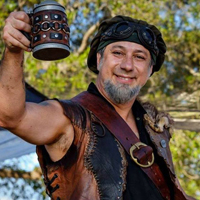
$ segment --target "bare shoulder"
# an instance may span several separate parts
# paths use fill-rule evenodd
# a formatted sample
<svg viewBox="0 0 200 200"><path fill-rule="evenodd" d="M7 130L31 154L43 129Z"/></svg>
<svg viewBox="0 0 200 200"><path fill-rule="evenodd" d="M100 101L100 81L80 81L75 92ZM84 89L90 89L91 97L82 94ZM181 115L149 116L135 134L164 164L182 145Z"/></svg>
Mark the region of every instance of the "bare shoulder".
<svg viewBox="0 0 200 200"><path fill-rule="evenodd" d="M11 129L12 132L28 142L31 143L38 145L46 145L54 143L64 134L66 133L67 128L71 126L71 122L64 114L63 109L59 102L55 100L49 100L38 104L30 102L26 103L26 107L25 112L23 116L20 120L17 127L15 127L12 131ZM71 137L71 133L69 133L69 137Z"/></svg>
<svg viewBox="0 0 200 200"><path fill-rule="evenodd" d="M56 134L56 137L45 145L45 147L52 161L57 161L63 157L66 153L70 147L73 141L74 137L74 130L70 120L64 115L64 111L63 108L59 102L55 100L48 100L50 101L45 101L41 103L41 106L48 107L50 107L47 109L50 109L50 115L54 115L54 119L56 123L61 125L58 128L57 126L58 130L55 130L58 134ZM59 130L60 127L60 131L57 131Z"/></svg>
<svg viewBox="0 0 200 200"><path fill-rule="evenodd" d="M31 105L35 106L36 105L40 107L44 107L44 109L49 109L53 111L60 112L64 111L63 110L63 109L60 103L58 102L60 101L54 100L45 100L47 101L42 101L42 102L38 104L27 102L29 103L26 103L27 106L31 106Z"/></svg>

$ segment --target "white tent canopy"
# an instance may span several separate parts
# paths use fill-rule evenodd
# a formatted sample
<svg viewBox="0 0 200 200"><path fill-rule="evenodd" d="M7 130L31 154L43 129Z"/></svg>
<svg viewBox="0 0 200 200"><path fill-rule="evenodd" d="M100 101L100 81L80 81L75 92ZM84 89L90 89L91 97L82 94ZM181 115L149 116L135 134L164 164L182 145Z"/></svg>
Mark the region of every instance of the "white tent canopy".
<svg viewBox="0 0 200 200"><path fill-rule="evenodd" d="M0 130L0 162L1 162L7 159L16 158L21 156L24 155L35 152L35 145L30 144L21 139L10 132L6 130Z"/></svg>

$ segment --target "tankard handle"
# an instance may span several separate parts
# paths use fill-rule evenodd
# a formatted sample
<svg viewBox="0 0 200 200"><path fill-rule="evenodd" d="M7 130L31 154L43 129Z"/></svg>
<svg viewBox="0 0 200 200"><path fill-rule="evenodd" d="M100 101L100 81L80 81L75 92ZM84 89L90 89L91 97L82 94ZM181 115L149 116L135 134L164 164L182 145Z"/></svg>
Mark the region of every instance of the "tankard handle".
<svg viewBox="0 0 200 200"><path fill-rule="evenodd" d="M22 30L20 32L31 42L32 38L31 34ZM33 12L31 11L24 11L29 17L31 21L31 25L32 24L32 20ZM31 47L31 43L30 44L30 49Z"/></svg>

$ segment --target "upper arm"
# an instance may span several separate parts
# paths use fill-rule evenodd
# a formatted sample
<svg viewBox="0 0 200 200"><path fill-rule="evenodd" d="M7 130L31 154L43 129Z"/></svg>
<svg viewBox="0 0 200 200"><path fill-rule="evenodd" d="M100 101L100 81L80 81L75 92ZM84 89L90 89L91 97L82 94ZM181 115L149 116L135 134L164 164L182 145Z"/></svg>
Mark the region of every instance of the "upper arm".
<svg viewBox="0 0 200 200"><path fill-rule="evenodd" d="M59 138L64 134L68 134L67 137L72 138L73 136L72 126L71 122L64 114L63 109L59 102L58 102L54 100L50 100L39 103L41 104L31 103L27 102L24 114L19 120L18 125L10 130L12 132L23 139L30 143L32 143L38 145L46 145L51 144L56 142L58 138ZM69 129L71 131L66 131Z"/></svg>

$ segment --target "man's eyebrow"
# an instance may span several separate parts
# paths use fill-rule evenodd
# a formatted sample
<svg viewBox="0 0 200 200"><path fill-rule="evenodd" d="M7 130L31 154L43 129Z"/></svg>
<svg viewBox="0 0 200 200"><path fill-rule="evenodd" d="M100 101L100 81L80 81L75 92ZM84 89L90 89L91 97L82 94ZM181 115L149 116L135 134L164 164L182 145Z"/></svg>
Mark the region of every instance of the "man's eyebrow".
<svg viewBox="0 0 200 200"><path fill-rule="evenodd" d="M136 49L135 48L134 53L142 53L146 55L147 57L148 53L145 51L140 49Z"/></svg>
<svg viewBox="0 0 200 200"><path fill-rule="evenodd" d="M142 53L146 55L147 57L148 55L148 54L145 50L139 49L137 49L137 48L132 51L135 53ZM123 46L119 45L115 45L111 47L111 51L112 50L116 48L119 48L125 50L127 49Z"/></svg>
<svg viewBox="0 0 200 200"><path fill-rule="evenodd" d="M117 48L124 49L126 48L120 45L115 45L111 47L111 50Z"/></svg>

